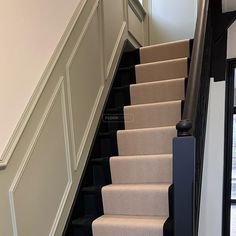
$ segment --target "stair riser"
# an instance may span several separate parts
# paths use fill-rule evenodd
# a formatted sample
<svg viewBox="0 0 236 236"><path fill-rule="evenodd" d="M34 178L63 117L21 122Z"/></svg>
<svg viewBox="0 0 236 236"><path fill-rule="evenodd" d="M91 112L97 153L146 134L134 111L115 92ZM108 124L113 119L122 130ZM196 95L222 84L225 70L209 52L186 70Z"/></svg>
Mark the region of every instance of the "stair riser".
<svg viewBox="0 0 236 236"><path fill-rule="evenodd" d="M129 129L148 128L157 127L172 126L176 124L177 122L181 120L181 101L177 102L175 102L170 104L168 103L154 105L132 106L128 106L124 108L125 129L127 130Z"/></svg>
<svg viewBox="0 0 236 236"><path fill-rule="evenodd" d="M131 183L135 184L142 183L144 184L149 183L172 183L172 156L165 156L161 157L151 156L153 157L145 156L139 156L137 157L131 157L127 158L123 157L111 157L110 162L112 181L113 184L127 184Z"/></svg>
<svg viewBox="0 0 236 236"><path fill-rule="evenodd" d="M151 83L135 85L131 85L130 87L130 91L131 105L144 104L153 103L164 102L180 100L184 100L185 98L185 79L180 79L176 80L156 83Z"/></svg>
<svg viewBox="0 0 236 236"><path fill-rule="evenodd" d="M110 172L109 169L109 165L107 164L103 164L105 165L99 165L93 166L93 185L98 186L102 186L107 185L111 183L111 178L109 172Z"/></svg>
<svg viewBox="0 0 236 236"><path fill-rule="evenodd" d="M115 131L124 129L124 116L123 109L122 107L122 111L117 110L119 111L109 112L109 111L103 115L102 124L103 130L107 132L111 131Z"/></svg>
<svg viewBox="0 0 236 236"><path fill-rule="evenodd" d="M121 130L125 129L125 127L124 122L119 121L117 122L103 122L102 125L103 130L106 132Z"/></svg>
<svg viewBox="0 0 236 236"><path fill-rule="evenodd" d="M122 57L121 60L120 65L121 69L122 67L126 67L139 64L140 62L140 51L139 49L135 49L135 50L129 52L125 52Z"/></svg>
<svg viewBox="0 0 236 236"><path fill-rule="evenodd" d="M126 68L118 70L114 84L114 87L118 87L127 86L127 85L136 83L135 71L135 67L128 67L130 68Z"/></svg>
<svg viewBox="0 0 236 236"><path fill-rule="evenodd" d="M83 207L84 205L84 214L87 215L98 215L98 216L103 214L103 208L101 202L102 202L101 193L97 194L91 194L85 193L83 197L84 202Z"/></svg>
<svg viewBox="0 0 236 236"><path fill-rule="evenodd" d="M145 47L140 49L140 62L143 63L148 63L153 62L162 61L179 58L190 57L191 51L191 41L189 40L184 40L177 42L173 43L169 43Z"/></svg>
<svg viewBox="0 0 236 236"><path fill-rule="evenodd" d="M116 107L120 107L128 105L130 105L130 97L129 86L123 86L125 87L115 88L113 89L111 93L111 95L108 100L108 107L112 108Z"/></svg>
<svg viewBox="0 0 236 236"><path fill-rule="evenodd" d="M168 188L163 188L162 190L154 189L125 189L127 190L119 189L111 189L104 187L102 190L103 205L104 209L104 214L113 215L120 215L153 216L169 216L168 195Z"/></svg>
<svg viewBox="0 0 236 236"><path fill-rule="evenodd" d="M111 156L118 155L118 150L117 143L116 134L112 135L105 137L98 137L96 140L92 151L91 156L96 157L102 158L103 157L107 157Z"/></svg>
<svg viewBox="0 0 236 236"><path fill-rule="evenodd" d="M125 225L117 225L113 224L109 225L97 223L93 225L93 236L141 236L163 236L163 227L154 224L150 226L151 225L139 225L135 224Z"/></svg>
<svg viewBox="0 0 236 236"><path fill-rule="evenodd" d="M72 234L69 236L80 236L78 235L83 236L93 236L92 232L92 228L90 227L84 228L86 227L73 227Z"/></svg>
<svg viewBox="0 0 236 236"><path fill-rule="evenodd" d="M185 59L181 59L175 60L177 61L155 63L138 65L135 69L136 73L136 83L144 83L148 82L161 81L179 78L187 78L188 76L188 60L187 58Z"/></svg>
<svg viewBox="0 0 236 236"><path fill-rule="evenodd" d="M117 135L118 141L118 151L120 156L135 155L143 155L164 154L168 154L172 153L172 139L176 136L176 132L175 127L170 127L172 128L154 129L137 130L131 131L133 130L127 131L118 131Z"/></svg>

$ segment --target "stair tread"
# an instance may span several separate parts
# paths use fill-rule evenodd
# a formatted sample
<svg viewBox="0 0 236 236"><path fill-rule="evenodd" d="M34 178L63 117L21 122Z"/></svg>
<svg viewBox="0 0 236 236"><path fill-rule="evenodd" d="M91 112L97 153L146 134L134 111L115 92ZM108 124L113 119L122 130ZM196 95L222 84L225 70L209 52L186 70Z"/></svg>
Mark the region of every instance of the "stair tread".
<svg viewBox="0 0 236 236"><path fill-rule="evenodd" d="M140 83L138 84L134 84L130 85L130 93L131 105L143 104L154 103L171 101L178 100L184 100L185 98L185 87L186 79L187 78L183 77L182 78L178 78L166 80L157 81Z"/></svg>
<svg viewBox="0 0 236 236"><path fill-rule="evenodd" d="M171 184L171 183L148 183L142 184L138 183L136 184L113 184L107 185L102 188L102 191L110 191L108 190L115 191L132 191L136 190L137 191L142 192L146 190L161 191L166 191L166 189L168 189Z"/></svg>
<svg viewBox="0 0 236 236"><path fill-rule="evenodd" d="M143 64L138 65L135 67L136 83L142 83L156 81L160 81L173 79L183 77L187 77L188 75L188 71L189 59L187 58L180 58L176 59L168 60L164 61L154 62Z"/></svg>
<svg viewBox="0 0 236 236"><path fill-rule="evenodd" d="M127 159L132 158L130 159L135 158L149 158L147 157L154 158L163 158L168 157L166 158L171 157L172 157L172 154L154 154L150 155L135 155L119 156L111 156L110 159L116 158L119 159L123 159L121 158Z"/></svg>
<svg viewBox="0 0 236 236"><path fill-rule="evenodd" d="M181 78L169 79L167 80L155 81L140 83L135 84L131 84L130 87L140 87L148 85L164 84L167 83L167 84L172 82L175 81L183 81L187 79L184 77Z"/></svg>
<svg viewBox="0 0 236 236"><path fill-rule="evenodd" d="M144 104L134 105L124 107L124 111L125 129L148 128L157 127L161 127L175 125L180 119L181 121L182 101L180 100L176 101L174 101L155 103Z"/></svg>
<svg viewBox="0 0 236 236"><path fill-rule="evenodd" d="M109 235L117 236L121 236L125 235L132 236L163 236L163 227L167 217L162 217L140 216L142 217L134 216L112 215L104 215L96 219L93 223L93 235L96 236L111 236Z"/></svg>
<svg viewBox="0 0 236 236"><path fill-rule="evenodd" d="M140 226L141 223L143 227L144 226L153 225L153 226L158 227L164 223L166 221L167 217L157 216L137 216L119 215L103 215L95 220L93 223L94 224L111 224L115 226L122 225L133 225Z"/></svg>
<svg viewBox="0 0 236 236"><path fill-rule="evenodd" d="M164 43L151 45L149 46L141 47L140 50L140 62L141 64L146 63L157 61L161 61L185 57L190 57L191 55L192 44L192 40L186 39L187 40L182 40L171 42Z"/></svg>
<svg viewBox="0 0 236 236"><path fill-rule="evenodd" d="M143 49L152 48L158 46L160 47L163 46L176 44L186 42L186 43L190 42L191 39L180 39L182 40L178 40L167 42L156 44L151 45L147 46L144 46L139 49Z"/></svg>
<svg viewBox="0 0 236 236"><path fill-rule="evenodd" d="M145 63L136 65L135 67L137 68L138 67L143 67L147 66L156 65L167 64L173 62L186 61L190 58L188 57L184 57L182 58L178 58L166 60L153 62Z"/></svg>
<svg viewBox="0 0 236 236"><path fill-rule="evenodd" d="M142 132L155 131L159 132L158 131L168 130L166 129L170 130L171 129L176 129L176 127L174 126L163 126L165 127L160 127L144 128L140 128L129 130L118 130L117 133L120 134L131 133Z"/></svg>
<svg viewBox="0 0 236 236"><path fill-rule="evenodd" d="M168 199L168 194L169 188L172 184L159 183L161 184L113 184L105 186L102 189L103 209L105 214L118 215L137 215L141 216L145 215L156 216L168 216L169 212Z"/></svg>
<svg viewBox="0 0 236 236"><path fill-rule="evenodd" d="M170 126L166 127L161 127L149 128L137 129L123 130L119 130L117 133L118 147L118 151L119 155L123 155L127 156L134 155L141 155L164 154L168 154L172 152L172 140L177 134L175 126Z"/></svg>
<svg viewBox="0 0 236 236"><path fill-rule="evenodd" d="M178 104L182 102L182 100L172 100L174 101L158 102L151 103L141 104L136 104L132 105L124 106L124 109L128 109L145 107L150 107L163 106L171 104Z"/></svg>
<svg viewBox="0 0 236 236"><path fill-rule="evenodd" d="M144 155L142 156L116 156L110 158L110 165L112 180L112 184L125 184L130 183L134 184L141 183L139 184L158 183L172 183L172 155Z"/></svg>

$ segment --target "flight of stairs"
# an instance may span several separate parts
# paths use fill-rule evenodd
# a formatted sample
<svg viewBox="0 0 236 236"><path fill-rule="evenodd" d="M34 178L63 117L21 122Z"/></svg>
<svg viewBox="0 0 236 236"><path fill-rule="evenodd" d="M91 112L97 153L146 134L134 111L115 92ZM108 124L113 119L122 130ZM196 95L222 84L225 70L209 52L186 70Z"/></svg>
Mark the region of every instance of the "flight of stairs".
<svg viewBox="0 0 236 236"><path fill-rule="evenodd" d="M173 209L172 202L173 197L172 174L172 140L176 135L175 125L181 118L182 109L185 96L186 85L191 54L192 40L183 40L181 41L146 47L124 54L105 109L91 155L80 193L77 198L78 203L74 207L78 212L74 214L74 219L72 223L72 230L66 235L91 236L171 236L172 232Z"/></svg>

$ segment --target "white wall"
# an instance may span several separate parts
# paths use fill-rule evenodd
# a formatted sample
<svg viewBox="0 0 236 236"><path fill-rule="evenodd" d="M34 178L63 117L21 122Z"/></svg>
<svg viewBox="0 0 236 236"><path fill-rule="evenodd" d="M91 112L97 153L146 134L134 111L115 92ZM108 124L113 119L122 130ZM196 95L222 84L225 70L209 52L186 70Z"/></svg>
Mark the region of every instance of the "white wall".
<svg viewBox="0 0 236 236"><path fill-rule="evenodd" d="M225 101L225 81L221 82L214 82L214 79L211 79L209 101L206 136L204 161L202 189L201 200L200 221L199 230L199 236L221 236L222 228L222 201L223 183L224 149L224 123Z"/></svg>
<svg viewBox="0 0 236 236"><path fill-rule="evenodd" d="M224 152L223 154L224 146L224 114L225 110L224 106L225 100L225 82L219 82L211 84L212 91L210 95L210 101L208 123L207 132L205 160L203 178L202 195L199 236L221 236L222 220L223 187L223 176ZM229 28L228 37L227 58L236 58L236 22ZM225 1L224 4L227 2L229 4L224 6L224 11L232 10L232 2L228 1Z"/></svg>
<svg viewBox="0 0 236 236"><path fill-rule="evenodd" d="M13 132L23 113L37 85L63 34L77 7L82 0L23 0L19 1L17 0L10 1L0 0L0 66L1 70L0 85L0 109L1 113L0 120L0 157Z"/></svg>
<svg viewBox="0 0 236 236"><path fill-rule="evenodd" d="M150 24L150 44L160 43L182 39L193 38L195 29L195 25L197 8L197 0L164 0L166 1L160 0L149 0Z"/></svg>

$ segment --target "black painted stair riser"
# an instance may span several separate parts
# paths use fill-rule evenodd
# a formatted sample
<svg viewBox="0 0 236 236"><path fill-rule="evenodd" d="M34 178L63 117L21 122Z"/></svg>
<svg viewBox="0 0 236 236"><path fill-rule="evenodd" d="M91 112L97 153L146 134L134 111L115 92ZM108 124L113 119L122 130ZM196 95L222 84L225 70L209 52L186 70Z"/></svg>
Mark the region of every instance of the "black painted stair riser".
<svg viewBox="0 0 236 236"><path fill-rule="evenodd" d="M127 86L127 85L136 83L135 72L135 66L130 66L132 67L127 67L118 69L115 81L113 86L116 87L120 87Z"/></svg>
<svg viewBox="0 0 236 236"><path fill-rule="evenodd" d="M92 165L93 171L93 185L96 186L102 186L107 185L111 183L111 175L109 165L109 157L105 157L107 158L101 158L93 159L90 161L90 165Z"/></svg>
<svg viewBox="0 0 236 236"><path fill-rule="evenodd" d="M84 235L88 236L92 236L92 222L98 217L96 216L87 215L89 216L84 215L86 216L77 219L72 222L72 226L71 235L69 236L82 236Z"/></svg>
<svg viewBox="0 0 236 236"><path fill-rule="evenodd" d="M86 187L82 188L83 198L84 210L84 214L87 215L95 215L99 216L99 215L103 214L103 209L101 191L101 186L93 186L89 187Z"/></svg>
<svg viewBox="0 0 236 236"><path fill-rule="evenodd" d="M127 86L117 87L113 88L111 92L111 96L109 96L108 100L108 104L109 108L115 108L130 105L130 89L128 85Z"/></svg>
<svg viewBox="0 0 236 236"><path fill-rule="evenodd" d="M127 52L124 53L121 59L120 66L121 67L128 67L134 65L140 64L140 50L138 49L137 49Z"/></svg>

